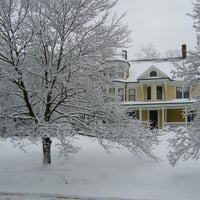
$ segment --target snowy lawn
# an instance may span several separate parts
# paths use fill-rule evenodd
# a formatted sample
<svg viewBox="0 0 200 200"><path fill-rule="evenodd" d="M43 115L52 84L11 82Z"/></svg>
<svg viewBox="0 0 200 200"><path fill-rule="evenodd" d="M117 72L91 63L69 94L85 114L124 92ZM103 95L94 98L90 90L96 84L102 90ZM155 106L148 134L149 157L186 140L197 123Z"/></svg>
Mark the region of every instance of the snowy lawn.
<svg viewBox="0 0 200 200"><path fill-rule="evenodd" d="M119 199L127 198L131 199L180 200L199 200L200 196L200 192L199 188L200 182L200 161L193 161L181 162L174 168L170 167L166 157L167 150L166 147L166 136L160 137L161 143L155 150L155 154L163 160L156 162L146 158L138 158L125 150L114 149L111 154L107 154L103 149L96 141L85 138L81 138L75 142L83 149L66 162L58 158L56 148L52 153L52 160L53 164L49 166L42 166L42 159L41 146L33 145L27 148L27 155L18 149L13 147L11 143L0 141L0 200L8 199L20 200L23 199L35 199L39 200L44 199L57 199L55 194L67 195L66 199L80 199L82 196L84 200L88 199L95 200L93 199L104 200L106 196L112 199ZM18 196L10 195L17 192ZM9 195L5 195L5 192L12 193ZM47 197L50 193L54 197ZM26 196L20 195L24 192ZM30 194L38 194L33 196Z"/></svg>

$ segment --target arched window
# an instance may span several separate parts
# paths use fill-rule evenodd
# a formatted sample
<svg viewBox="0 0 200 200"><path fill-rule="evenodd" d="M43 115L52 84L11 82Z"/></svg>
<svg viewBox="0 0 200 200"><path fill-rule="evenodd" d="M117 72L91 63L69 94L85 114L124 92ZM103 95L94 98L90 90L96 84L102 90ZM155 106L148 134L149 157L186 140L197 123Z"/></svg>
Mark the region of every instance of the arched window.
<svg viewBox="0 0 200 200"><path fill-rule="evenodd" d="M151 71L150 73L150 77L157 77L157 72L155 71Z"/></svg>

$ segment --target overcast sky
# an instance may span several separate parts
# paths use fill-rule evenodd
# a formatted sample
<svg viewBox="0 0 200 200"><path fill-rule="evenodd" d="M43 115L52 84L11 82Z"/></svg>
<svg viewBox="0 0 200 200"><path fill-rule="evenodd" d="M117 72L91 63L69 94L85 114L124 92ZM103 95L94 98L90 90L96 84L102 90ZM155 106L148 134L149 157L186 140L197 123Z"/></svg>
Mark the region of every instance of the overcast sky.
<svg viewBox="0 0 200 200"><path fill-rule="evenodd" d="M123 21L123 22L128 24L129 27L132 31L131 38L132 36L132 48L128 50L129 59L133 59L134 54L138 52L141 45L151 44L163 55L166 50L173 49L180 49L181 44L187 44L187 48L193 50L196 44L196 36L195 31L193 27L193 19L185 14L188 13L192 14L193 7L191 2L196 0L119 0L119 2L115 9L119 14L125 12L127 13Z"/></svg>

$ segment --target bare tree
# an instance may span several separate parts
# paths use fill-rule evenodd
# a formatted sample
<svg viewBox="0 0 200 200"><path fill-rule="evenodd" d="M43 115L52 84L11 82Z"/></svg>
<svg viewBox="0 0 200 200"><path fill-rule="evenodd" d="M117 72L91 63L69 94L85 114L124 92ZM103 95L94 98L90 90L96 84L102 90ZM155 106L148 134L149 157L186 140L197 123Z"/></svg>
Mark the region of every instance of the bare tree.
<svg viewBox="0 0 200 200"><path fill-rule="evenodd" d="M103 72L107 69L108 65L103 65L107 60L113 56L117 48L122 48L129 40L129 31L127 27L121 24L121 20L122 16L118 18L109 14L111 8L118 2L115 0L40 0L36 1L30 0L2 0L0 14L0 40L1 44L0 51L1 80L2 86L0 100L2 103L0 116L1 118L1 137L11 137L18 141L20 137L25 137L33 141L38 141L43 135L44 164L51 162L50 155L51 138L56 138L60 140L60 147L63 155L76 150L70 142L70 139L75 135L81 135L99 139L101 143L106 148L110 148L112 144L125 146L131 151L143 153L154 158L151 152L152 145L157 142L156 138L150 131L144 131L142 125L129 118L125 115L125 111L118 103L111 103L109 97L103 93L103 87L107 81Z"/></svg>
<svg viewBox="0 0 200 200"><path fill-rule="evenodd" d="M165 53L166 57L168 58L172 58L175 57L173 58L177 57L181 57L181 53L180 50L176 49L168 49Z"/></svg>
<svg viewBox="0 0 200 200"><path fill-rule="evenodd" d="M153 45L151 44L146 44L148 45L143 45L141 46L139 52L134 56L138 59L155 59L160 57L160 55Z"/></svg>

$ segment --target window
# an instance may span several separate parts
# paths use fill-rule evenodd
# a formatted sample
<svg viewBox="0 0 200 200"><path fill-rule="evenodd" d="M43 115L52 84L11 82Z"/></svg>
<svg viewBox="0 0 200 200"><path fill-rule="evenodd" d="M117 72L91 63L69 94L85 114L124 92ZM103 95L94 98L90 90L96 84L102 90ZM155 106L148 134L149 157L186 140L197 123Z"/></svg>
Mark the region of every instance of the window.
<svg viewBox="0 0 200 200"><path fill-rule="evenodd" d="M109 88L109 93L110 95L114 95L115 93L115 88Z"/></svg>
<svg viewBox="0 0 200 200"><path fill-rule="evenodd" d="M130 111L126 114L128 114L128 116L133 118L136 119L136 112L134 111Z"/></svg>
<svg viewBox="0 0 200 200"><path fill-rule="evenodd" d="M103 94L104 95L108 94L107 93L107 89L106 88L102 88Z"/></svg>
<svg viewBox="0 0 200 200"><path fill-rule="evenodd" d="M188 88L183 88L183 98L189 98L189 88L187 87Z"/></svg>
<svg viewBox="0 0 200 200"><path fill-rule="evenodd" d="M147 100L151 100L151 87L147 87Z"/></svg>
<svg viewBox="0 0 200 200"><path fill-rule="evenodd" d="M181 87L176 87L176 99L189 98L189 88L187 87L188 88L183 87L179 86Z"/></svg>
<svg viewBox="0 0 200 200"><path fill-rule="evenodd" d="M123 101L124 99L124 89L122 88L118 88L118 96L120 97L120 101Z"/></svg>
<svg viewBox="0 0 200 200"><path fill-rule="evenodd" d="M129 101L135 101L135 89L129 89L129 99L128 97Z"/></svg>
<svg viewBox="0 0 200 200"><path fill-rule="evenodd" d="M187 115L187 121L189 122L193 122L194 120L195 115L194 111L190 111Z"/></svg>
<svg viewBox="0 0 200 200"><path fill-rule="evenodd" d="M181 99L182 97L182 87L176 87L176 99Z"/></svg>
<svg viewBox="0 0 200 200"><path fill-rule="evenodd" d="M162 100L162 87L161 86L157 86L157 98L158 100Z"/></svg>
<svg viewBox="0 0 200 200"><path fill-rule="evenodd" d="M150 73L150 77L157 77L157 72L155 71L151 71Z"/></svg>
<svg viewBox="0 0 200 200"><path fill-rule="evenodd" d="M115 74L114 76L114 73L109 73L109 77L112 78L114 78Z"/></svg>

